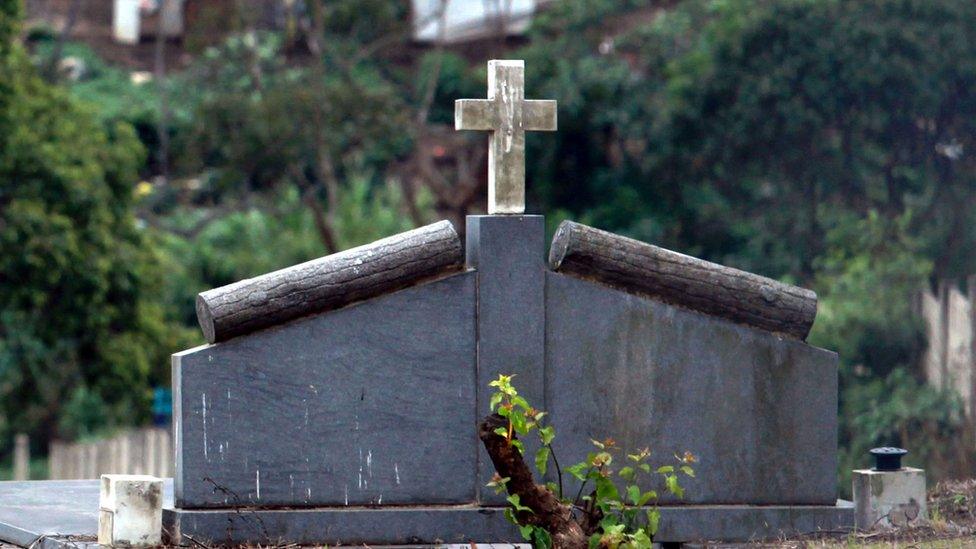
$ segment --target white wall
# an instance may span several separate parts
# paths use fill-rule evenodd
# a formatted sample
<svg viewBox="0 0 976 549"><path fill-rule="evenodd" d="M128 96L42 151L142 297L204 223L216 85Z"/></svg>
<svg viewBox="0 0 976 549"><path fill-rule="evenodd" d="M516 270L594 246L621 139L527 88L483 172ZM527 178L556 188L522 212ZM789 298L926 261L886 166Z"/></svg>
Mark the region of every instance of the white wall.
<svg viewBox="0 0 976 549"><path fill-rule="evenodd" d="M447 0L444 22L443 38L447 42L456 42L496 35L500 21L505 21L504 30L506 34L520 34L527 29L538 0ZM414 39L422 41L437 41L441 35L439 14L442 0L412 0L412 13L414 24Z"/></svg>

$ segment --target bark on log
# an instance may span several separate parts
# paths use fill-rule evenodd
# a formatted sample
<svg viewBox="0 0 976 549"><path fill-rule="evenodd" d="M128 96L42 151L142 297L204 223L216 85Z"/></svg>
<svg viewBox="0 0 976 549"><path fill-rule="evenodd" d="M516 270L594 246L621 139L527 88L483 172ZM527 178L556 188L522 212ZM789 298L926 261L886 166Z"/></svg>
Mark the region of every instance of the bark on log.
<svg viewBox="0 0 976 549"><path fill-rule="evenodd" d="M588 538L579 524L575 521L570 506L560 502L556 496L546 488L535 483L532 473L519 451L504 438L493 432L499 427L507 426L507 420L496 413L484 418L479 425L479 437L484 445L497 473L510 479L506 485L509 495L518 494L521 504L531 509L533 513L520 513L517 517L523 524L543 527L550 533L554 549L586 549L588 545Z"/></svg>
<svg viewBox="0 0 976 549"><path fill-rule="evenodd" d="M460 239L450 222L442 221L362 246L201 293L196 298L197 317L207 341L213 343L285 322L303 316L333 309L361 300L399 289L463 267L464 254Z"/></svg>
<svg viewBox="0 0 976 549"><path fill-rule="evenodd" d="M643 294L668 303L803 340L807 337L817 313L817 297L815 292L750 273L712 263L570 221L564 221L557 230L550 250L549 261L551 269L600 282L629 292Z"/></svg>

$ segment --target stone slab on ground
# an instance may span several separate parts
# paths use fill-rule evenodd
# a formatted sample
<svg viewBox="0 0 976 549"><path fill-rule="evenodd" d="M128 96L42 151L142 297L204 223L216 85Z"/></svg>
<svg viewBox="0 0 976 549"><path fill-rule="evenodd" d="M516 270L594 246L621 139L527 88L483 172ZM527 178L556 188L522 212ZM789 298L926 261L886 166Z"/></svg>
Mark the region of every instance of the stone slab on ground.
<svg viewBox="0 0 976 549"><path fill-rule="evenodd" d="M837 355L792 339L630 294L600 284L549 271L546 294L546 404L557 435L554 445L561 464L581 462L593 448L589 440L611 437L629 454L649 446L652 465L674 464L673 454L688 450L700 458L695 479L682 479L686 497L674 504L831 505L836 501L837 393Z"/></svg>
<svg viewBox="0 0 976 549"><path fill-rule="evenodd" d="M338 310L315 315L271 329L179 353L173 356L174 428L176 445L175 498L179 507L294 506L470 503L476 498L475 367L475 273L462 273L422 285L405 289Z"/></svg>
<svg viewBox="0 0 976 549"><path fill-rule="evenodd" d="M164 511L164 526L177 537L189 537L202 543L275 543L275 539L264 532L274 532L293 543L313 542L334 545L379 545L397 543L434 544L467 542L490 539L513 543L522 541L516 529L505 521L501 507L472 506L355 508L322 508L287 510L228 510L220 509ZM716 539L731 541L778 539L827 531L847 531L853 527L854 513L852 504L845 502L829 506L785 506L697 505L662 507L660 529L656 541L677 542Z"/></svg>
<svg viewBox="0 0 976 549"><path fill-rule="evenodd" d="M96 541L98 525L100 480L6 482L0 482L0 541L22 547L32 546L37 549L49 549L97 547ZM172 480L165 479L163 489L163 506L170 509L173 505Z"/></svg>

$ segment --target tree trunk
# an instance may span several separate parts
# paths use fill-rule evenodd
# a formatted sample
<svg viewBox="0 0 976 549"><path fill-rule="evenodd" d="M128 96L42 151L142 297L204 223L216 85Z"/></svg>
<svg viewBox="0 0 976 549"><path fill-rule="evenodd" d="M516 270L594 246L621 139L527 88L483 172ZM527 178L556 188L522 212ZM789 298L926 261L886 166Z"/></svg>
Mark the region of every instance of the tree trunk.
<svg viewBox="0 0 976 549"><path fill-rule="evenodd" d="M521 453L504 438L493 432L499 427L508 426L507 420L495 413L483 419L479 426L479 436L487 451L498 474L509 479L506 486L510 495L518 495L521 504L531 509L533 513L519 513L517 517L521 524L539 526L550 532L554 549L586 549L588 545L588 538L579 524L575 521L570 506L560 502L556 495L544 487L536 484L531 471L525 462Z"/></svg>

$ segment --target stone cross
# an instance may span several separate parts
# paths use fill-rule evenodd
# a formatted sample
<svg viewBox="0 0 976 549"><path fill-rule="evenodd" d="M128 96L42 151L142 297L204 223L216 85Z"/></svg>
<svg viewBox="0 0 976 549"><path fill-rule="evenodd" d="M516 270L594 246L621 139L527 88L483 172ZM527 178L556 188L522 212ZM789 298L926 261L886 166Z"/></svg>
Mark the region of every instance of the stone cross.
<svg viewBox="0 0 976 549"><path fill-rule="evenodd" d="M525 209L525 131L555 131L557 127L556 100L524 100L524 60L489 60L488 65L488 99L458 99L455 105L455 130L480 130L493 131L489 147L488 178L488 214L522 214Z"/></svg>

